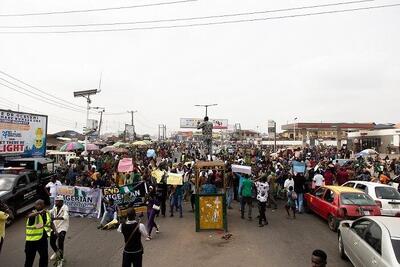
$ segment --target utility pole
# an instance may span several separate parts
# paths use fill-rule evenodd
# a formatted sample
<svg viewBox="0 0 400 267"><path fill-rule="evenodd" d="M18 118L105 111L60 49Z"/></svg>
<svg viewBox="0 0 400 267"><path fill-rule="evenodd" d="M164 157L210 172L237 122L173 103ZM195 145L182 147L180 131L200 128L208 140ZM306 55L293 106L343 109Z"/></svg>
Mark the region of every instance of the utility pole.
<svg viewBox="0 0 400 267"><path fill-rule="evenodd" d="M296 118L298 117L294 118L294 141L296 141L296 123L298 118Z"/></svg>
<svg viewBox="0 0 400 267"><path fill-rule="evenodd" d="M134 113L135 113L139 112L137 110L134 110L130 111L126 111L131 114L131 124L133 127L134 138L136 141L136 130L134 124Z"/></svg>
<svg viewBox="0 0 400 267"><path fill-rule="evenodd" d="M92 90L79 91L75 91L74 93L74 97L83 97L86 99L87 103L86 122L85 138L85 154L87 154L87 150L88 138L89 131L88 127L89 127L88 123L89 119L89 113L91 101L90 96L93 95L94 95L101 91L99 91L96 89L90 89Z"/></svg>
<svg viewBox="0 0 400 267"><path fill-rule="evenodd" d="M203 104L201 105L194 105L197 107L205 107L205 115L207 118L208 114L208 107L212 106L216 106L219 104Z"/></svg>
<svg viewBox="0 0 400 267"><path fill-rule="evenodd" d="M159 124L158 127L158 139L159 141L167 139L166 138L166 125L164 124Z"/></svg>
<svg viewBox="0 0 400 267"><path fill-rule="evenodd" d="M105 108L103 107L92 107L91 109L101 110L98 112L100 113L100 117L98 129L98 135L100 139L101 128L102 124L103 114L105 112Z"/></svg>

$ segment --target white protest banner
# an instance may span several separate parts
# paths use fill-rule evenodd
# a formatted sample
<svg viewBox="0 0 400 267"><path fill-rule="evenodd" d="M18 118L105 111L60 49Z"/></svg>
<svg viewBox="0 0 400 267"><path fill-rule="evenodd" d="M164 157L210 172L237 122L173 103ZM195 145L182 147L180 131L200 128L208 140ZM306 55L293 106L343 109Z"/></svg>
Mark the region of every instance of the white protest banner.
<svg viewBox="0 0 400 267"><path fill-rule="evenodd" d="M167 184L172 185L182 185L183 183L183 179L182 174L170 173L168 173L167 182Z"/></svg>
<svg viewBox="0 0 400 267"><path fill-rule="evenodd" d="M232 165L232 172L237 173L249 174L250 176L252 173L252 171L250 166L236 165Z"/></svg>
<svg viewBox="0 0 400 267"><path fill-rule="evenodd" d="M102 193L100 189L94 189L86 187L70 186L57 186L57 195L60 195L64 197L64 204L68 206L71 216L80 217L99 218L101 209Z"/></svg>

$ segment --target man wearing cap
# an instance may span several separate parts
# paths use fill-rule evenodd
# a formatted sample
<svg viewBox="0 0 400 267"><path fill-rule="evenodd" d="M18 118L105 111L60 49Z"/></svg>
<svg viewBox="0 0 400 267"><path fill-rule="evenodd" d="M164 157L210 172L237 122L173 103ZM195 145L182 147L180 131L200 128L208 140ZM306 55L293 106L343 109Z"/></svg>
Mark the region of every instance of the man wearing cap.
<svg viewBox="0 0 400 267"><path fill-rule="evenodd" d="M57 260L55 259L64 260L64 242L66 234L69 228L69 211L68 206L65 205L63 196L57 196L55 199L55 204L54 209L50 210L50 214L57 232L52 231L50 238L50 245L54 252L50 259L51 260ZM56 245L58 240L58 246Z"/></svg>

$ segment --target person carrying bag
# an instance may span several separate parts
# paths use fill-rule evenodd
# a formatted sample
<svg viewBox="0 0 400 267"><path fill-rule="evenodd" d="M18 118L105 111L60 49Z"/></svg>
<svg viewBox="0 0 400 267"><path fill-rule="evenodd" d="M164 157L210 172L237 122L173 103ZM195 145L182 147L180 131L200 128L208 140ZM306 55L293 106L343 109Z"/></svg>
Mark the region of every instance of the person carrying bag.
<svg viewBox="0 0 400 267"><path fill-rule="evenodd" d="M146 238L148 235L146 228L142 223L135 221L136 213L134 209L130 208L127 215L127 221L119 226L118 231L123 234L125 243L123 251L123 258L122 267L142 267L142 263L143 255L144 251L141 239L142 236Z"/></svg>

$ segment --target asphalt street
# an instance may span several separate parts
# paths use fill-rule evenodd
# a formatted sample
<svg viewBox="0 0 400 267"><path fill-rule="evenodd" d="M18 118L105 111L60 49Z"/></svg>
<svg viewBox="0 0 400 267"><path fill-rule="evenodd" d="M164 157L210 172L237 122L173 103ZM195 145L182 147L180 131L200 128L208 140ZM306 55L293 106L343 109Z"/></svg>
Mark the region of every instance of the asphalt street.
<svg viewBox="0 0 400 267"><path fill-rule="evenodd" d="M188 206L184 214L184 218L157 218L161 231L150 243L143 240L145 250L144 259L144 266L200 266L286 266L311 266L311 254L314 249L322 249L328 253L328 266L343 267L352 265L348 262L344 261L339 257L337 249L337 235L329 230L326 222L312 214L301 214L296 220L286 219L286 214L281 203L280 207L275 213L268 209L267 214L270 225L259 229L257 221L241 220L237 204L233 210L229 210L228 215L229 232L234 236L228 241L221 239L223 233L217 231L196 233L193 213L188 212ZM65 255L67 262L66 266L110 267L121 266L122 258L123 236L115 230L111 231L103 231L95 229L99 221L85 218L71 218L70 227L65 244ZM0 259L0 267L16 267L23 266L25 257L24 250L24 228L25 220L21 217L11 226L6 229L6 239ZM253 218L259 213L253 208ZM37 267L38 255L35 262Z"/></svg>

